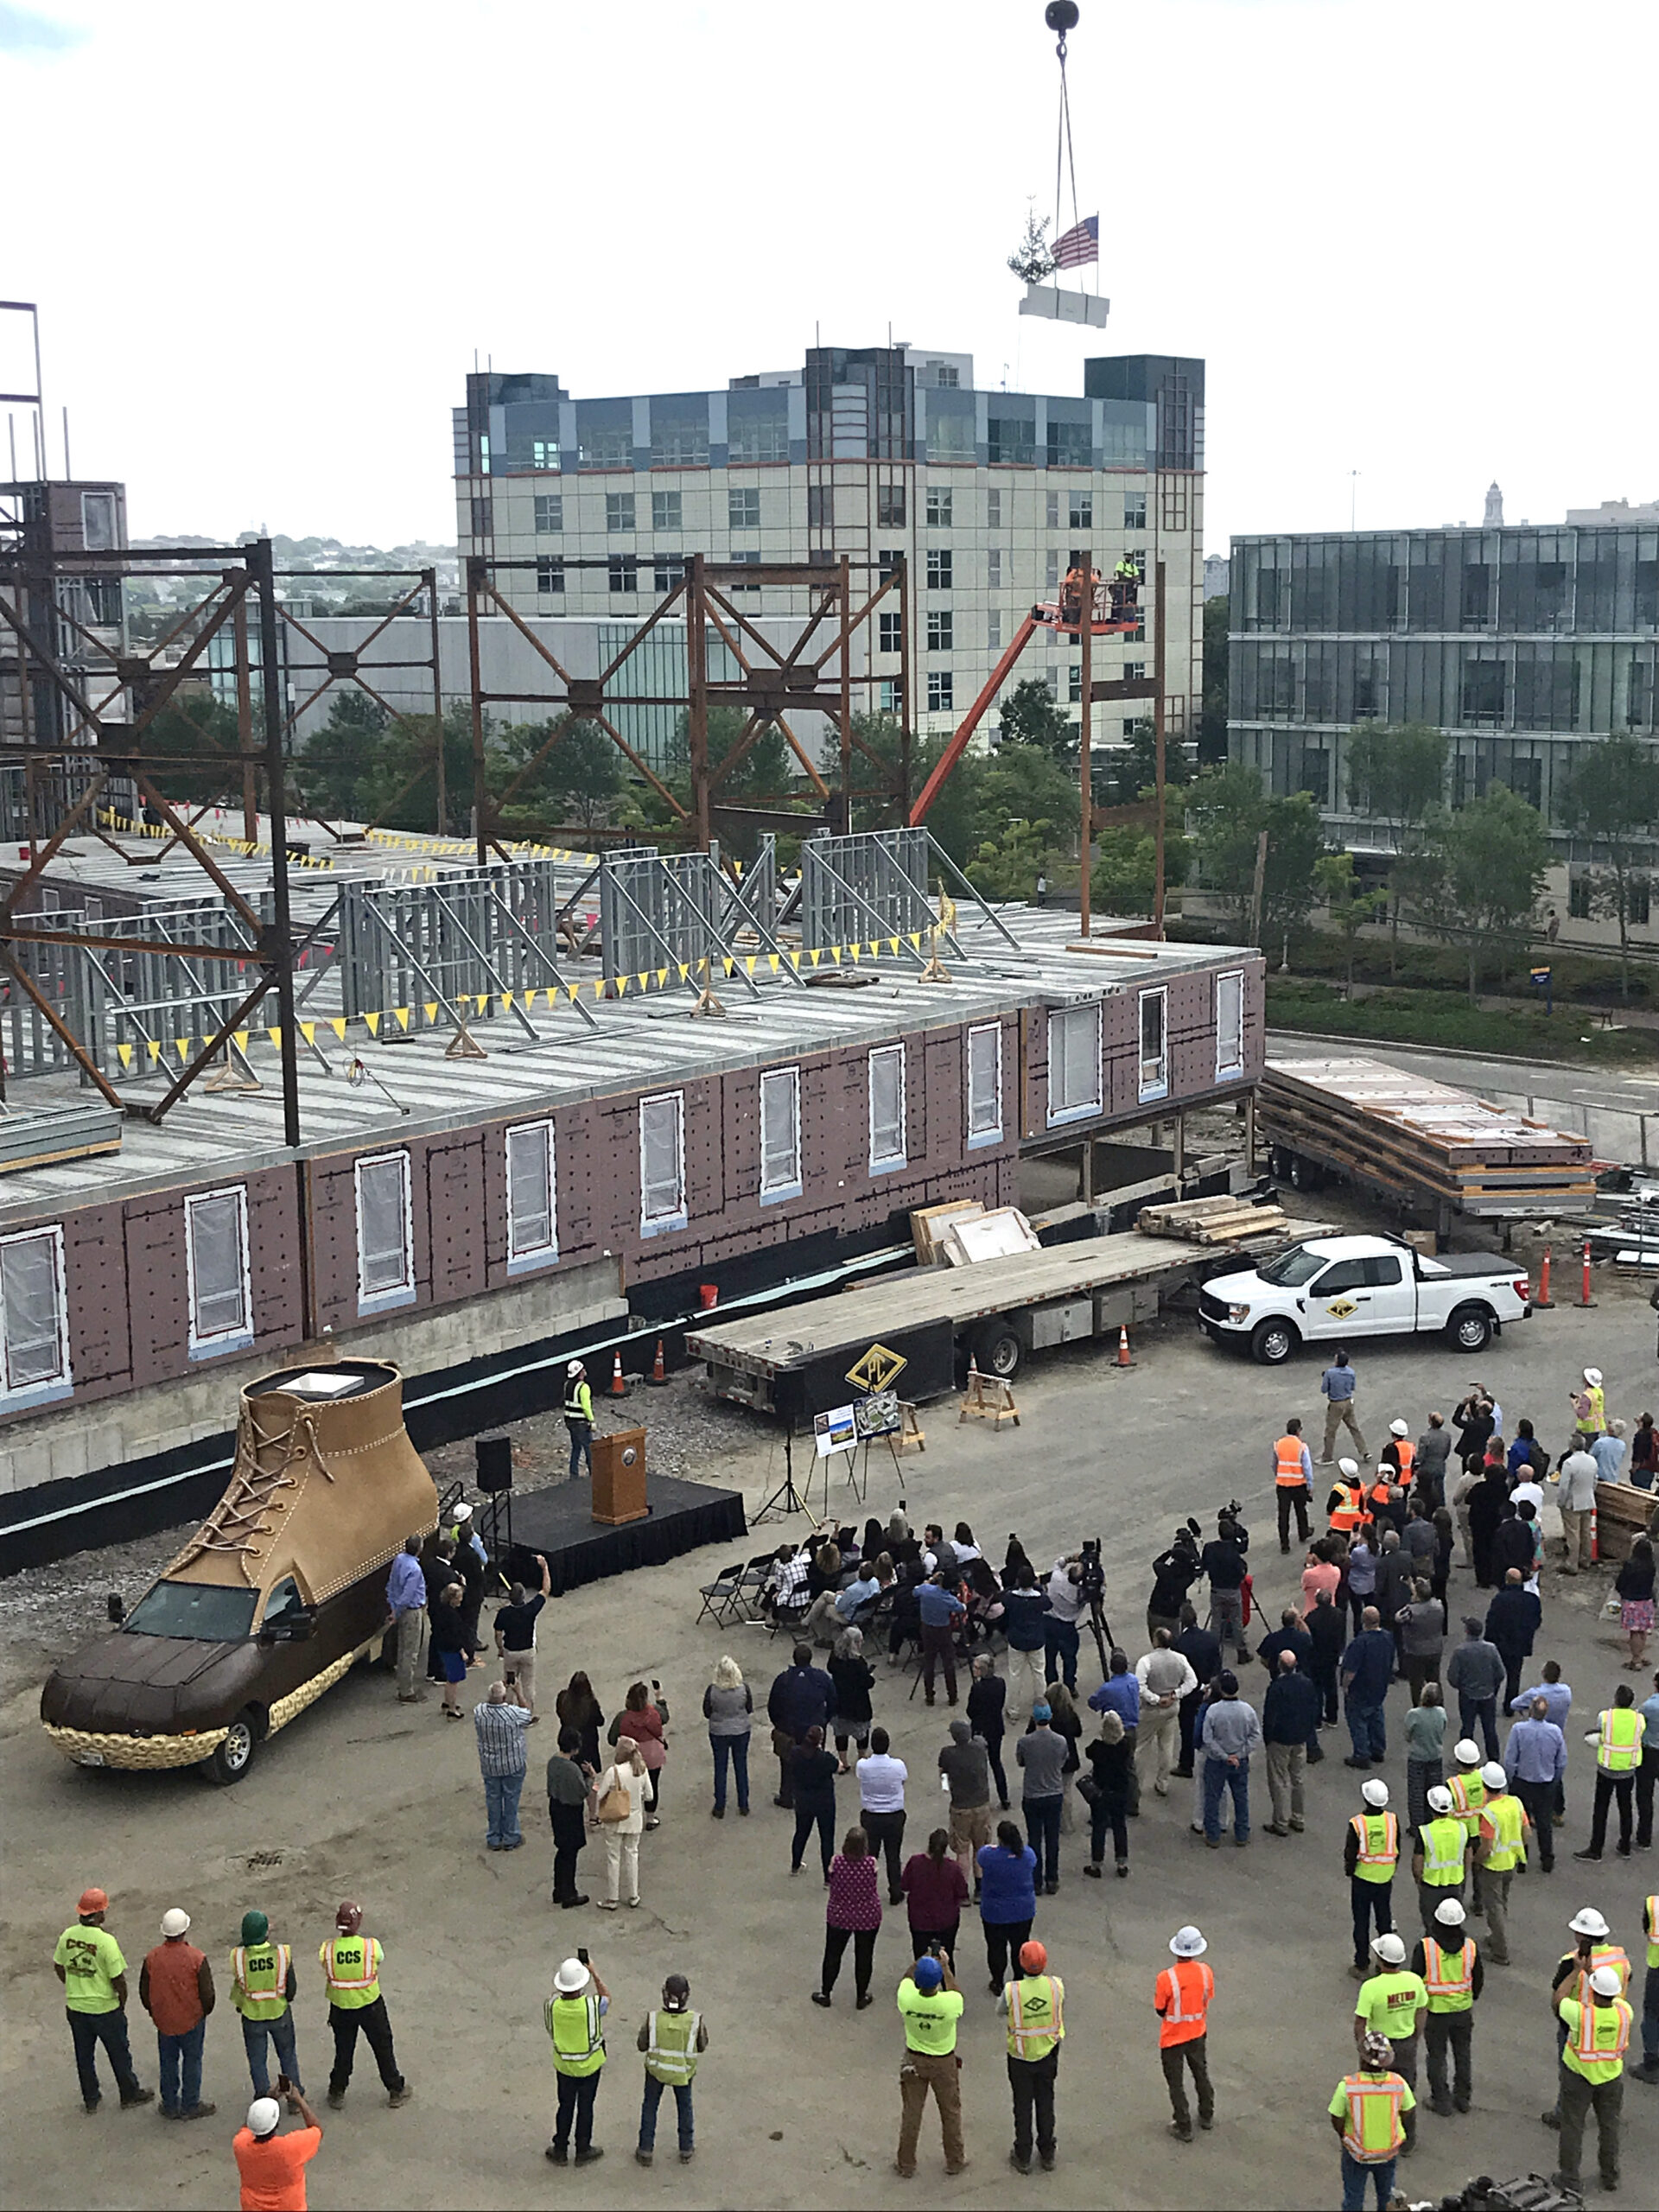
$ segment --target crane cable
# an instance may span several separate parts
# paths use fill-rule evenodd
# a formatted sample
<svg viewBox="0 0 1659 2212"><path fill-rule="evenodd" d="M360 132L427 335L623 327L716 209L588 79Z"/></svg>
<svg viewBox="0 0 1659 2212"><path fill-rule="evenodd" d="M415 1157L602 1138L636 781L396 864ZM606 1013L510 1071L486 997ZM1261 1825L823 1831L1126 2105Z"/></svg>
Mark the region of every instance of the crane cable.
<svg viewBox="0 0 1659 2212"><path fill-rule="evenodd" d="M1056 50L1060 69L1059 113L1057 132L1056 188L1054 237L1058 239L1061 233L1062 178L1064 171L1069 171L1073 209L1073 228L1080 219L1075 180L1075 159L1069 108L1069 94L1066 71L1067 54L1065 26L1060 28Z"/></svg>

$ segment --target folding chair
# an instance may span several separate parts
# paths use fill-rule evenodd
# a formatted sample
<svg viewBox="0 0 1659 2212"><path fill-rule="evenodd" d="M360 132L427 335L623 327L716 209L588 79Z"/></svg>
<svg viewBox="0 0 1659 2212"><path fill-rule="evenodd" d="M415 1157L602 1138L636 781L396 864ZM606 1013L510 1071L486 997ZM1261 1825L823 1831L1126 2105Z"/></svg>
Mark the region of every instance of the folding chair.
<svg viewBox="0 0 1659 2212"><path fill-rule="evenodd" d="M761 1618L758 1610L760 1593L764 1588L768 1572L775 1558L775 1552L769 1551L750 1560L739 1579L736 1587L734 1617L745 1624L759 1624Z"/></svg>
<svg viewBox="0 0 1659 2212"><path fill-rule="evenodd" d="M747 1563L741 1560L722 1569L711 1583L699 1586L702 1603L693 1625L699 1625L703 1617L712 1618L717 1625L725 1625L728 1613L737 1602L740 1580Z"/></svg>

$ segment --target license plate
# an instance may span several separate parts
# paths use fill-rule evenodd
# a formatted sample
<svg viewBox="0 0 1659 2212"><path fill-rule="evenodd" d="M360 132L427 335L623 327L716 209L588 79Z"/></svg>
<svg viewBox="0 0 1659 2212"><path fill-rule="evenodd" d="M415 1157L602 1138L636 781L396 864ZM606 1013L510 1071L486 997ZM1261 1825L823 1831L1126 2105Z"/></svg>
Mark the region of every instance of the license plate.
<svg viewBox="0 0 1659 2212"><path fill-rule="evenodd" d="M73 1753L73 1762L87 1767L101 1768L106 1764L105 1756L100 1751L93 1750L80 1750Z"/></svg>

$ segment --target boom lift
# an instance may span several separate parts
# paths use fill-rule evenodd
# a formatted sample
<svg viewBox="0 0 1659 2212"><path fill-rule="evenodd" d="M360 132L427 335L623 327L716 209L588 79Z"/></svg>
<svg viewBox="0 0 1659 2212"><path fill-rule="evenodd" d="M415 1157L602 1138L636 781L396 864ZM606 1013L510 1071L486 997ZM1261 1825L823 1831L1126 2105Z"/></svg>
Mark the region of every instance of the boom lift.
<svg viewBox="0 0 1659 2212"><path fill-rule="evenodd" d="M911 827L921 825L938 792L968 747L978 726L1033 636L1041 629L1057 637L1080 638L1085 626L1084 601L1088 604L1087 626L1092 638L1133 634L1141 622L1139 598L1141 579L1136 564L1125 558L1107 582L1091 568L1086 582L1080 569L1069 570L1056 602L1039 602L1031 608L946 747L914 804L908 817Z"/></svg>

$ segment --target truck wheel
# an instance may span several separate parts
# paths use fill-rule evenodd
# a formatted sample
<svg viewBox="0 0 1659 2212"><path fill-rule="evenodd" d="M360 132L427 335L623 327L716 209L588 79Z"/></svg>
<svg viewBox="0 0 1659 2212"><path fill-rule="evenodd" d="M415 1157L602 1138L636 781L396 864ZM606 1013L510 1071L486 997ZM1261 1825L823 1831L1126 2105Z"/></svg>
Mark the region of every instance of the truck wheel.
<svg viewBox="0 0 1659 2212"><path fill-rule="evenodd" d="M1321 1173L1315 1164L1294 1153L1287 1155L1285 1179L1298 1191L1311 1191L1319 1187L1323 1179Z"/></svg>
<svg viewBox="0 0 1659 2212"><path fill-rule="evenodd" d="M252 1707L244 1708L231 1723L226 1737L209 1758L202 1763L202 1771L208 1779L220 1786L230 1786L243 1779L253 1762L261 1731L258 1718Z"/></svg>
<svg viewBox="0 0 1659 2212"><path fill-rule="evenodd" d="M1453 1348L1466 1353L1477 1353L1484 1349L1492 1337L1492 1317L1488 1310L1476 1306L1466 1306L1455 1312L1446 1326L1447 1338Z"/></svg>
<svg viewBox="0 0 1659 2212"><path fill-rule="evenodd" d="M979 1371L1005 1382L1012 1381L1019 1370L1024 1357L1021 1339L1012 1324L1005 1319L996 1319L984 1325L976 1333L973 1342L973 1358Z"/></svg>
<svg viewBox="0 0 1659 2212"><path fill-rule="evenodd" d="M1250 1342L1252 1356L1258 1363L1280 1364L1287 1361L1300 1341L1299 1334L1292 1323L1278 1319L1261 1322L1253 1332Z"/></svg>

